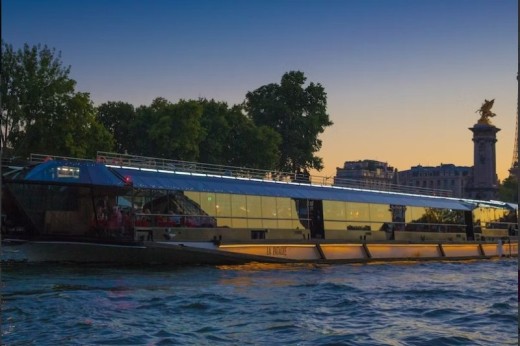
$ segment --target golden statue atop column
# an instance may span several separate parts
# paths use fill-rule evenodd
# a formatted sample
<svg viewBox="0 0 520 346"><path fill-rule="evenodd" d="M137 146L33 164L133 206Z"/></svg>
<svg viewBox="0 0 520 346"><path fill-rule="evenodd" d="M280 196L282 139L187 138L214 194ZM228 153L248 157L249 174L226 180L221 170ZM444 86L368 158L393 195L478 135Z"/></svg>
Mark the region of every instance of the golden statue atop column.
<svg viewBox="0 0 520 346"><path fill-rule="evenodd" d="M482 117L478 120L478 124L482 124L491 125L491 123L490 118L496 116L496 114L492 112L491 111L491 107L492 109L494 103L494 99L492 100L485 100L480 109L475 112L479 113Z"/></svg>

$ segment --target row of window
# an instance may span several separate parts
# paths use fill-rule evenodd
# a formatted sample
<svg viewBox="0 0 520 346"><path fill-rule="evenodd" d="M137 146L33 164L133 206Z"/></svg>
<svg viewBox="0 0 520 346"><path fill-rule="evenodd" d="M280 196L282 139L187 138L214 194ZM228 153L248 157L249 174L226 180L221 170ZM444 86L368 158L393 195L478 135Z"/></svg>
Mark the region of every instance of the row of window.
<svg viewBox="0 0 520 346"><path fill-rule="evenodd" d="M161 191L132 197L138 204L149 208L155 213L173 213L181 215L204 215L216 218L218 226L239 227L288 228L308 228L307 222L312 219L312 207L308 200L295 199L283 197L273 197L185 191L166 194ZM325 229L329 225L331 229L361 228L365 227L374 230L384 223L411 223L464 225L464 211L422 207L336 201L323 201L323 219L325 223ZM474 221L478 223L483 222L504 221L509 212L505 209L489 208L479 208L474 211Z"/></svg>
<svg viewBox="0 0 520 346"><path fill-rule="evenodd" d="M147 210L154 214L169 214L190 216L189 220L210 220L213 225L218 227L249 228L287 228L294 229L311 228L311 222L322 222L322 216L325 229L379 230L386 224L425 224L464 225L465 218L464 211L383 204L330 201L322 201L322 214L316 209L314 201L281 197L258 196L186 191L138 190L115 190L97 189L93 191L87 188L28 185L23 184L11 186L19 202L28 215L35 221L43 218L42 205L47 210L78 211L80 215L90 218L94 212L95 199L108 199L109 204L117 205L123 209L131 209L137 213ZM516 214L505 209L481 207L474 210L473 219L476 224L482 224L490 222L507 222L516 220Z"/></svg>

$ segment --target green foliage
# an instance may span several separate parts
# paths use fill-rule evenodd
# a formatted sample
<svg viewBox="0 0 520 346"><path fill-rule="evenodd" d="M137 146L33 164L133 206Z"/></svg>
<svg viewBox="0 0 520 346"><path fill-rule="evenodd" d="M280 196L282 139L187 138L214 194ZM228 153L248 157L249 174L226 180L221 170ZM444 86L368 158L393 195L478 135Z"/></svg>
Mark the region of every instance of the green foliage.
<svg viewBox="0 0 520 346"><path fill-rule="evenodd" d="M75 91L76 82L69 77L70 67L64 67L59 53L45 46L27 46L15 51L12 46L2 42L1 101L2 108L0 134L0 144L4 150L9 147L17 156L24 156L32 152L79 157L94 157L97 150L124 152L140 155L190 161L200 161L209 163L304 173L313 168L323 169L322 159L313 155L322 147L318 135L331 123L326 112L326 95L322 85L311 83L304 89L306 78L302 72L291 72L284 74L280 84L269 84L247 94L245 108L241 106L228 107L227 103L210 100L182 100L174 104L163 98L157 98L148 106L135 107L126 102L106 102L95 108L92 103L89 94Z"/></svg>
<svg viewBox="0 0 520 346"><path fill-rule="evenodd" d="M131 134L131 138L135 139L131 152L147 156L161 157L172 159L191 161L197 160L199 156L199 147L203 134L203 130L200 124L200 119L202 112L202 107L195 101L187 101L181 100L177 104L173 104L163 98L156 98L150 106L142 106L137 109L135 121L129 127Z"/></svg>
<svg viewBox="0 0 520 346"><path fill-rule="evenodd" d="M202 99L198 101L203 107L201 122L205 135L200 145L200 158L201 162L262 169L274 169L279 158L278 147L281 141L280 137L275 131L264 126L257 127L244 113L240 105L229 108L226 103ZM254 154L251 152L254 147Z"/></svg>
<svg viewBox="0 0 520 346"><path fill-rule="evenodd" d="M114 147L115 151L120 153L131 152L135 138L131 127L136 118L136 111L133 105L123 102L106 102L97 107L97 120L114 136Z"/></svg>
<svg viewBox="0 0 520 346"><path fill-rule="evenodd" d="M225 102L219 102L212 100L201 99L197 102L202 106L203 111L200 120L202 128L204 129L203 138L200 144L200 161L213 164L231 164L225 157L229 148L229 138L231 129L233 125L228 106Z"/></svg>
<svg viewBox="0 0 520 346"><path fill-rule="evenodd" d="M227 141L227 149L224 156L224 162L229 165L261 169L275 169L279 156L278 147L281 142L280 136L273 130L264 126L256 126L251 120L244 116L240 107L236 106L230 110L229 114L230 124L232 124Z"/></svg>
<svg viewBox="0 0 520 346"><path fill-rule="evenodd" d="M499 200L506 202L518 203L518 179L512 175L507 178L500 184L498 193L499 197Z"/></svg>
<svg viewBox="0 0 520 346"><path fill-rule="evenodd" d="M69 78L70 67L63 67L59 54L46 46L31 46L27 45L15 52L12 46L2 42L2 84L1 88L2 108L2 120L1 143L3 149L11 147L16 155L24 156L32 152L69 156L85 157L94 151L91 145L100 150L110 150L113 143L109 132L98 124L95 118L95 111L88 93L76 93L74 89L76 82Z"/></svg>
<svg viewBox="0 0 520 346"><path fill-rule="evenodd" d="M323 87L319 84L311 83L304 89L306 78L301 71L292 71L283 75L280 84L268 84L246 94L245 107L249 115L257 126L266 126L274 130L281 136L282 140L279 145L280 157L277 168L282 171L302 173L308 173L310 169L323 170L322 158L315 156L322 146L322 141L318 138L319 134L324 132L325 127L333 125L326 111L326 94Z"/></svg>

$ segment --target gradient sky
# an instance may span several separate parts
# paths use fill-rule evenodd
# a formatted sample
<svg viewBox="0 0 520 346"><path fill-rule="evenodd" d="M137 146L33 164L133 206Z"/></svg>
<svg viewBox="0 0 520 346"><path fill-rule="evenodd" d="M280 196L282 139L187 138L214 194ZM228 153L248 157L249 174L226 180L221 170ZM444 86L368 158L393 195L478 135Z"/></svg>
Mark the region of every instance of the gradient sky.
<svg viewBox="0 0 520 346"><path fill-rule="evenodd" d="M149 105L154 98L161 96L173 102L183 99L211 98L231 104L242 103L247 92L272 82L279 83L282 75L290 70L302 70L310 81L322 83L328 95L328 112L334 124L322 134L323 147L319 154L324 160L325 169L318 175L333 176L344 161L371 159L383 161L403 171L415 165L434 166L444 163L473 166L472 134L468 129L480 118L476 111L486 99L495 99L493 124L501 129L496 146L498 177L506 178L512 161L517 107L518 36L518 0L258 0L217 0L199 1L153 0L92 0L82 1L60 0L2 0L2 38L17 49L24 44L45 44L60 51L63 64L71 66L71 77L77 81L77 90L90 93L96 105L109 101L124 101L136 105Z"/></svg>

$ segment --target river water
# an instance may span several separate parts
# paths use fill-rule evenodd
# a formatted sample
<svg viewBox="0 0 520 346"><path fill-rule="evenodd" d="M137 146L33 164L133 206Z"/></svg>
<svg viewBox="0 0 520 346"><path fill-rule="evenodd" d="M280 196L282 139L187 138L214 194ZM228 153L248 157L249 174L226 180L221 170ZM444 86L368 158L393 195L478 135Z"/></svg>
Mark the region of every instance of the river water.
<svg viewBox="0 0 520 346"><path fill-rule="evenodd" d="M293 265L253 264L238 266L158 267L111 267L39 265L26 264L3 266L1 279L2 283L1 327L2 345L494 345L518 345L518 270L516 258L460 262L386 263L355 265Z"/></svg>

